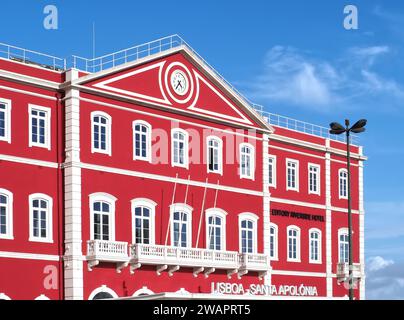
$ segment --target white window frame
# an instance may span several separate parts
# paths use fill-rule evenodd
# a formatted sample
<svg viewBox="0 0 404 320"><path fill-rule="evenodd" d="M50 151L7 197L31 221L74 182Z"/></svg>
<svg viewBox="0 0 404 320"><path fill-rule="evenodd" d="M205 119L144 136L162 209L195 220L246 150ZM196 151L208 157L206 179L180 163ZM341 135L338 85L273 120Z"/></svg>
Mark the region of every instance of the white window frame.
<svg viewBox="0 0 404 320"><path fill-rule="evenodd" d="M299 160L291 159L287 158L286 161L286 190L289 191L295 191L299 192ZM292 163L296 165L295 168L295 187L290 187L289 184L288 174L289 164L293 164Z"/></svg>
<svg viewBox="0 0 404 320"><path fill-rule="evenodd" d="M256 254L257 252L257 245L258 221L259 217L256 214L248 212L244 212L239 214L239 226L238 224L239 230L239 252L242 253L242 231L241 224L242 226L242 221L247 220L249 220L253 222L253 250L252 254Z"/></svg>
<svg viewBox="0 0 404 320"><path fill-rule="evenodd" d="M135 208L140 207L148 208L150 210L149 227L149 238L150 236L149 242L150 246L155 244L155 209L157 205L157 203L149 199L145 198L136 198L132 200L131 199L132 231L132 243L136 245L136 223Z"/></svg>
<svg viewBox="0 0 404 320"><path fill-rule="evenodd" d="M105 154L111 156L112 154L112 118L109 114L102 111L94 111L92 112L91 113L91 152L94 153L98 153ZM94 124L95 126L94 118L98 116L106 118L107 119L106 130L106 150L104 150L100 148L95 148L94 143Z"/></svg>
<svg viewBox="0 0 404 320"><path fill-rule="evenodd" d="M7 99L0 98L0 103L5 105L5 136L3 137L0 136L0 141L4 141L10 144L11 142L11 116L12 104L11 100Z"/></svg>
<svg viewBox="0 0 404 320"><path fill-rule="evenodd" d="M211 208L206 210L205 215L206 237L206 249L210 249L210 246L209 248L210 243L209 224L209 218L215 217L219 217L222 221L221 228L221 235L220 239L221 243L221 247L220 251L226 251L226 217L228 213L225 211L221 209L217 208ZM211 249L212 250L217 250L215 249Z"/></svg>
<svg viewBox="0 0 404 320"><path fill-rule="evenodd" d="M6 212L6 233L4 234L0 234L0 239L5 239L12 240L14 239L13 234L13 193L5 189L0 188L0 195L5 195L7 199Z"/></svg>
<svg viewBox="0 0 404 320"><path fill-rule="evenodd" d="M111 212L109 213L110 215L109 224L110 222L109 229L109 240L107 241L115 241L115 203L117 199L117 198L110 194L106 193L98 192L100 193L94 193L89 195L89 201L90 223L90 240L95 240L94 235L94 213L93 206L94 202L99 202L97 201L106 202L110 205ZM104 240L100 239L102 240L100 241L106 241Z"/></svg>
<svg viewBox="0 0 404 320"><path fill-rule="evenodd" d="M51 150L51 108L36 105L30 104L28 105L29 119L29 147L36 147L45 148L49 150ZM42 144L37 142L32 141L32 112L33 110L37 110L41 112L45 112L46 116L45 117L45 143Z"/></svg>
<svg viewBox="0 0 404 320"><path fill-rule="evenodd" d="M240 162L239 166L240 178L243 179L247 179L254 180L255 178L255 149L253 145L249 143L241 143L239 146L239 152ZM251 165L250 171L250 175L244 174L242 169L243 155L242 149L245 147L250 148L251 151L250 156L250 167Z"/></svg>
<svg viewBox="0 0 404 320"><path fill-rule="evenodd" d="M269 187L271 187L276 188L277 182L277 171L276 173L277 167L277 157L274 155L268 155L268 160L272 160L272 183L269 183L269 179L268 182ZM270 176L269 173L269 166L268 168L268 180ZM270 165L268 161L268 166Z"/></svg>
<svg viewBox="0 0 404 320"><path fill-rule="evenodd" d="M308 164L308 193L311 194L320 195L321 193L321 167L319 164L309 163ZM316 177L315 181L317 190L315 191L311 190L310 179L311 168L315 168L316 172Z"/></svg>
<svg viewBox="0 0 404 320"><path fill-rule="evenodd" d="M54 243L53 242L53 198L45 194L39 193L29 194L29 241L34 242ZM48 205L47 211L46 222L47 237L45 238L39 237L35 237L33 233L33 200L43 200L47 201Z"/></svg>
<svg viewBox="0 0 404 320"><path fill-rule="evenodd" d="M187 168L188 170L189 164L189 136L188 132L184 130L179 128L176 128L171 130L171 163L172 167L180 167ZM174 139L174 134L176 133L180 133L184 135L184 164L178 163L174 161L175 157L174 156L174 144L176 139Z"/></svg>
<svg viewBox="0 0 404 320"><path fill-rule="evenodd" d="M287 261L290 262L301 262L301 230L298 226L294 225L289 225L287 228ZM296 242L296 258L291 258L289 255L289 240L290 236L289 235L289 231L292 230L292 229L297 231Z"/></svg>
<svg viewBox="0 0 404 320"><path fill-rule="evenodd" d="M183 212L187 214L187 220L186 225L187 223L186 245L186 248L191 248L192 246L192 216L193 208L190 206L186 204L182 203L176 203L171 205L170 206L170 228L171 246L175 247L174 246L174 212Z"/></svg>
<svg viewBox="0 0 404 320"><path fill-rule="evenodd" d="M313 228L309 229L309 253L309 263L316 264L321 264L322 262L322 233L320 229L316 228ZM318 240L318 260L312 259L311 250L311 245L312 239L311 237L312 233L318 233L318 237L317 242Z"/></svg>
<svg viewBox="0 0 404 320"><path fill-rule="evenodd" d="M206 139L206 144L207 150L206 154L207 162L207 172L210 173L214 173L218 174L223 175L223 143L222 139L216 136L208 136ZM216 141L218 144L217 150L218 152L218 169L217 171L213 170L210 170L209 166L210 160L210 156L209 158L210 152L210 147L209 143L212 141Z"/></svg>
<svg viewBox="0 0 404 320"><path fill-rule="evenodd" d="M338 170L338 188L339 192L338 193L339 195L339 199L348 199L348 170L344 168L342 168ZM341 185L341 181L345 179L346 193L344 196L341 192L342 192ZM341 174L344 173L346 174L346 177L344 178L341 177Z"/></svg>
<svg viewBox="0 0 404 320"><path fill-rule="evenodd" d="M341 235L346 235L348 238L347 242L345 243L348 243L347 257L346 257L349 262L349 231L348 228L340 228L338 231L338 263L349 263L345 261L341 261L341 241L340 239Z"/></svg>
<svg viewBox="0 0 404 320"><path fill-rule="evenodd" d="M278 259L278 226L274 223L270 223L269 237L269 241L271 244L271 237L272 237L271 233L271 229L274 229L274 236L273 234L274 240L273 244L274 248L274 252L273 256L271 256L270 247L269 245L269 251L268 253L270 260L277 261Z"/></svg>
<svg viewBox="0 0 404 320"><path fill-rule="evenodd" d="M132 123L133 134L133 160L137 160L146 161L151 163L152 159L152 128L151 124L145 121L141 120L137 120ZM135 129L136 125L139 125L144 126L147 128L146 139L146 157L138 156L136 154L136 143L135 136L137 132ZM140 134L143 135L142 131Z"/></svg>
<svg viewBox="0 0 404 320"><path fill-rule="evenodd" d="M116 292L105 285L101 285L103 286L99 287L92 291L90 295L89 296L88 300L93 300L94 297L99 293L107 293L111 295L113 299L114 298L119 298L119 296L115 293Z"/></svg>

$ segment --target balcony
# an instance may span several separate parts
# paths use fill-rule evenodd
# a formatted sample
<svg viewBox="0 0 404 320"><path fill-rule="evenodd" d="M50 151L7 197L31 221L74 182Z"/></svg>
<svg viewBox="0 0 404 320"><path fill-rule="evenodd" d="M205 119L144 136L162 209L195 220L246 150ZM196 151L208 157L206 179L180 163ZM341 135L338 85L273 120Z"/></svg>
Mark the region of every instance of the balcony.
<svg viewBox="0 0 404 320"><path fill-rule="evenodd" d="M193 268L193 273L195 277L200 273L204 273L205 277L208 277L210 273L220 270L226 270L229 278L236 273L240 276L244 275L249 271L257 271L261 274L268 271L268 260L265 255L255 254L240 254L234 251L220 251L204 249L175 247L156 245L135 244L131 246L131 257L130 264L132 273L143 265L155 265L157 273L160 275L162 271L167 270L170 276L181 267Z"/></svg>
<svg viewBox="0 0 404 320"><path fill-rule="evenodd" d="M259 277L260 279L265 276L269 269L269 256L262 254L243 253L239 255L239 259L240 269L239 274L241 273L245 274L249 271L255 271L259 273Z"/></svg>
<svg viewBox="0 0 404 320"><path fill-rule="evenodd" d="M339 282L347 281L349 278L349 264L347 263L338 263L337 266L337 278ZM360 264L356 263L354 263L352 267L353 267L353 278L355 279L359 279L362 277L361 266Z"/></svg>
<svg viewBox="0 0 404 320"><path fill-rule="evenodd" d="M87 254L88 268L90 272L93 267L98 265L101 262L116 263L116 268L118 273L120 273L122 269L127 266L129 261L128 252L128 243L126 242L107 241L101 240L91 240L87 242Z"/></svg>

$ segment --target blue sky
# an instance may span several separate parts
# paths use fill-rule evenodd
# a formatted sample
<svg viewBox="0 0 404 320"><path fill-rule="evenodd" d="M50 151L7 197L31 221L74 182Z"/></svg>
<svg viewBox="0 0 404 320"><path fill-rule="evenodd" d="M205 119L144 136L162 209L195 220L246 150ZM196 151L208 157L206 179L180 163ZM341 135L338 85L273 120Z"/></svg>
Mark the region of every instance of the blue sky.
<svg viewBox="0 0 404 320"><path fill-rule="evenodd" d="M404 136L402 132L404 112L404 4L400 1L323 1L319 0L245 1L212 1L196 2L179 0L175 1L114 1L112 6L106 1L16 1L2 0L0 6L2 14L0 21L0 42L7 43L63 57L73 55L92 56L92 24L96 23L96 54L101 55L146 42L168 35L178 33L211 64L253 101L264 105L268 111L326 126L333 120L342 121L347 117L353 120L366 117L369 121L367 132L360 137L369 160L365 168L366 231L367 287L368 298L404 298L404 188L402 182L404 178ZM348 30L343 29L343 7L348 4L357 5L359 15L359 30ZM43 27L44 7L50 4L56 5L59 11L59 29L50 31Z"/></svg>

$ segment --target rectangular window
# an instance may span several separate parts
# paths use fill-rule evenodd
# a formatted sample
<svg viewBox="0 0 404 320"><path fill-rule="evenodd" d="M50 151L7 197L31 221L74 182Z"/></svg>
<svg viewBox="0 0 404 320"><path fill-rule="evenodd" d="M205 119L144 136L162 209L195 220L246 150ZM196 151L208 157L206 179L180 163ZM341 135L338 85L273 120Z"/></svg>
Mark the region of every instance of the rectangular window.
<svg viewBox="0 0 404 320"><path fill-rule="evenodd" d="M309 164L308 169L308 180L309 190L309 194L320 194L320 166L318 165L313 164Z"/></svg>
<svg viewBox="0 0 404 320"><path fill-rule="evenodd" d="M51 112L49 108L42 107L31 105L29 105L29 133L30 137L29 142L29 146L32 147L33 146L46 148L50 150L50 120Z"/></svg>
<svg viewBox="0 0 404 320"><path fill-rule="evenodd" d="M321 233L318 231L311 231L310 234L310 242L309 246L310 250L310 255L309 259L310 263L320 263L321 261Z"/></svg>
<svg viewBox="0 0 404 320"><path fill-rule="evenodd" d="M276 157L274 156L269 156L268 159L268 183L270 187L276 187Z"/></svg>
<svg viewBox="0 0 404 320"><path fill-rule="evenodd" d="M212 138L208 138L207 142L208 152L208 172L217 173L222 173L222 142L219 138L213 137Z"/></svg>
<svg viewBox="0 0 404 320"><path fill-rule="evenodd" d="M240 145L240 177L243 178L254 179L255 167L255 162L254 147L251 145L244 143Z"/></svg>
<svg viewBox="0 0 404 320"><path fill-rule="evenodd" d="M296 160L288 160L286 161L286 165L287 173L286 171L287 177L287 190L299 191L299 162Z"/></svg>
<svg viewBox="0 0 404 320"><path fill-rule="evenodd" d="M9 100L4 99L0 99L0 141L5 141L9 143L11 143L11 101Z"/></svg>

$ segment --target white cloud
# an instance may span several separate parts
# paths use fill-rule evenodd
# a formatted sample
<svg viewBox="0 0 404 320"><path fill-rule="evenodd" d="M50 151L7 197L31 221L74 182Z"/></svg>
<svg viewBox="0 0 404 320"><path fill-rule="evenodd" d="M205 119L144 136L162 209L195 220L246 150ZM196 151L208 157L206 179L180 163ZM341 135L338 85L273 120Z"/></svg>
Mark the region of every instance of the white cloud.
<svg viewBox="0 0 404 320"><path fill-rule="evenodd" d="M380 256L376 256L374 257L370 257L367 262L367 267L369 271L377 271L385 268L389 266L390 265L394 264L394 261L392 260L386 260L382 257Z"/></svg>
<svg viewBox="0 0 404 320"><path fill-rule="evenodd" d="M356 106L368 106L380 99L388 99L386 105L392 108L396 106L401 107L404 103L404 87L393 79L386 78L374 70L375 62L383 55L389 54L392 50L387 46L352 47L334 61L329 61L322 59L316 59L293 47L275 46L268 51L264 63L264 69L261 75L255 80L245 84L248 94L252 99L264 103L285 103L292 104L298 107L307 108L323 112L339 108L352 108Z"/></svg>
<svg viewBox="0 0 404 320"><path fill-rule="evenodd" d="M366 269L366 295L367 299L375 299L379 300L384 299L404 299L404 263L396 263L391 260L387 260L379 256L368 258Z"/></svg>

